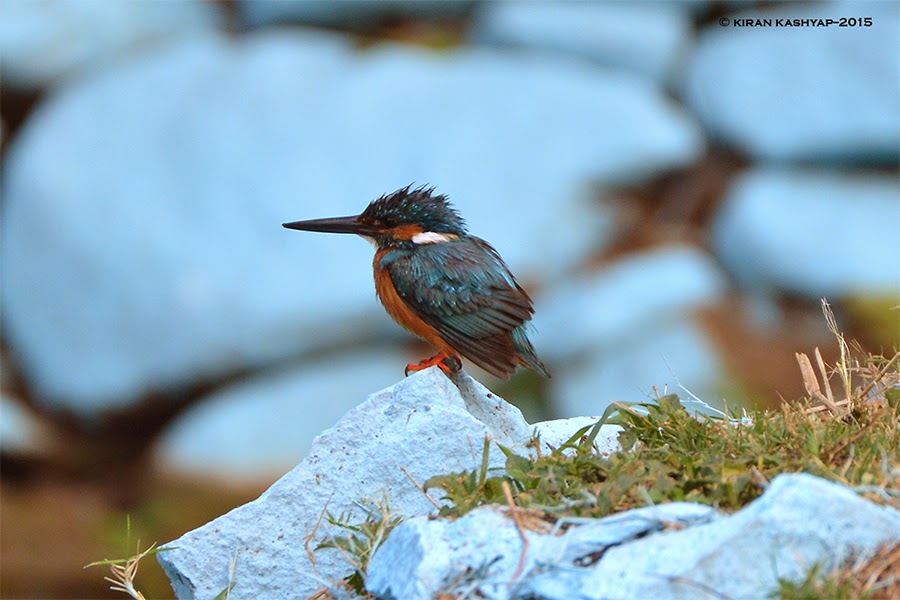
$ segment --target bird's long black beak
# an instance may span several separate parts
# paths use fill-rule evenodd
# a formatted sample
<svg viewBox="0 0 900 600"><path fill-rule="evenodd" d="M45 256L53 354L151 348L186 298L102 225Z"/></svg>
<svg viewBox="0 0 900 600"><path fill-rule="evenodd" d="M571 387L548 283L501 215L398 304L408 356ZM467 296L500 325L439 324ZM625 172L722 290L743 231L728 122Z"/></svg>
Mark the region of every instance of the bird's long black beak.
<svg viewBox="0 0 900 600"><path fill-rule="evenodd" d="M317 219L284 223L283 227L290 229L316 232L339 233L345 233L363 235L371 235L373 232L371 227L359 221L359 216L353 216Z"/></svg>

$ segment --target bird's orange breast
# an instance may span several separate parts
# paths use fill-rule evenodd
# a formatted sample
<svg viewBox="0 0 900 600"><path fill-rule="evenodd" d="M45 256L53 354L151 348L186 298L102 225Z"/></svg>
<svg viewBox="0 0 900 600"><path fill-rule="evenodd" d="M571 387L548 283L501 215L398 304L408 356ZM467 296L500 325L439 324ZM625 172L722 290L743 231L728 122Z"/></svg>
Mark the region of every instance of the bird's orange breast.
<svg viewBox="0 0 900 600"><path fill-rule="evenodd" d="M389 249L385 248L377 251L373 263L376 294L390 316L400 325L412 333L424 339L441 352L452 354L457 354L441 337L437 331L415 314L398 294L392 280L388 269L379 267L380 260Z"/></svg>

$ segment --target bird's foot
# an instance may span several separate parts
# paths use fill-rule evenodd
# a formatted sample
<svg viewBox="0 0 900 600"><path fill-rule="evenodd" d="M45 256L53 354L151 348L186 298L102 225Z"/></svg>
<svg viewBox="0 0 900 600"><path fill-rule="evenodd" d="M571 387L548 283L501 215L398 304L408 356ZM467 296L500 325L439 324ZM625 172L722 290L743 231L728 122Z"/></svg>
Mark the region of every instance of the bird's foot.
<svg viewBox="0 0 900 600"><path fill-rule="evenodd" d="M441 353L429 358L424 359L418 363L409 363L404 371L406 376L413 372L417 372L437 365L449 377L458 373L462 366L461 361L457 356L446 353Z"/></svg>

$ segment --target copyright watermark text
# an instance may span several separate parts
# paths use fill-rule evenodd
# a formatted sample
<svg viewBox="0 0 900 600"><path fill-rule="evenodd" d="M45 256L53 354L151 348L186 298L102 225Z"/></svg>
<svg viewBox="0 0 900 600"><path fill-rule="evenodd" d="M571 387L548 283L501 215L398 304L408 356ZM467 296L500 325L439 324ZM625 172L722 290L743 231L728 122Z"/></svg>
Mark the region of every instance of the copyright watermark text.
<svg viewBox="0 0 900 600"><path fill-rule="evenodd" d="M829 18L733 18L723 17L718 20L720 27L734 27L738 28L753 27L785 27L789 28L798 27L872 27L874 22L872 17L843 17L835 19Z"/></svg>

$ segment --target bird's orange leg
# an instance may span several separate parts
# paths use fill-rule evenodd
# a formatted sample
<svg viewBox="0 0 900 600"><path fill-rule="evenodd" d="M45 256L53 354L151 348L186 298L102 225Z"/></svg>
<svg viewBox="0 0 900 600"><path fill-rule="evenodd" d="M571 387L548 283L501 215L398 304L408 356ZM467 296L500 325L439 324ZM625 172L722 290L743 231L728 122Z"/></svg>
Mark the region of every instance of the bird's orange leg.
<svg viewBox="0 0 900 600"><path fill-rule="evenodd" d="M439 353L437 355L424 359L418 363L409 363L404 371L407 376L412 372L417 372L429 368L433 366L437 366L449 376L455 375L462 367L461 361L457 356L447 353Z"/></svg>

